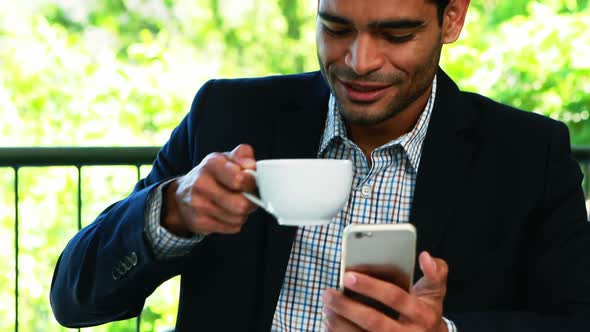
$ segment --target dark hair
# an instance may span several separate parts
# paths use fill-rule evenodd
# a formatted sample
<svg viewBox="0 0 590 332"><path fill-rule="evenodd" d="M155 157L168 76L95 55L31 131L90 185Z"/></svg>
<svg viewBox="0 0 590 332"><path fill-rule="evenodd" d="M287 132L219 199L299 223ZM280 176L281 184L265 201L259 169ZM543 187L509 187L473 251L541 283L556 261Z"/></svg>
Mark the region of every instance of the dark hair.
<svg viewBox="0 0 590 332"><path fill-rule="evenodd" d="M443 25L442 24L443 20L444 12L449 3L450 0L430 0L431 2L435 2L437 6L437 11L439 24Z"/></svg>

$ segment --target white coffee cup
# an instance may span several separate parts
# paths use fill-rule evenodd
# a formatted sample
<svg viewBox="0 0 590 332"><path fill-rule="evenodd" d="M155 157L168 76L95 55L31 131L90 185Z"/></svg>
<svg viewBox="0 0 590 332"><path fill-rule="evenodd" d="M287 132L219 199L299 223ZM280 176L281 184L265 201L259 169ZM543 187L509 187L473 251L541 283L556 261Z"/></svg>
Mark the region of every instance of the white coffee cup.
<svg viewBox="0 0 590 332"><path fill-rule="evenodd" d="M245 170L254 176L260 193L260 199L251 193L242 193L245 197L274 216L281 225L295 226L326 225L339 213L348 199L351 190L353 177L352 164L350 160L329 159L277 159L257 161L257 171Z"/></svg>

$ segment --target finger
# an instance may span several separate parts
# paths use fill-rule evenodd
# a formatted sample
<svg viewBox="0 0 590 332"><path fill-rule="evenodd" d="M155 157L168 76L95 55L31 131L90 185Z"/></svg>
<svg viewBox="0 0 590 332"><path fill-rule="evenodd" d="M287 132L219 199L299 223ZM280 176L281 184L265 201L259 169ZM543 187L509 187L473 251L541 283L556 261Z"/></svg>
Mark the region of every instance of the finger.
<svg viewBox="0 0 590 332"><path fill-rule="evenodd" d="M324 306L323 316L324 314L324 325L325 329L329 332L362 332L362 329L345 318L337 314L328 308Z"/></svg>
<svg viewBox="0 0 590 332"><path fill-rule="evenodd" d="M241 167L236 163L223 154L215 154L207 160L204 166L205 171L212 176L215 180L228 189L235 192L252 191L255 187L255 181L252 176L243 172Z"/></svg>
<svg viewBox="0 0 590 332"><path fill-rule="evenodd" d="M238 164L241 168L246 169L255 169L256 164L255 163L255 157L253 148L247 144L239 145L233 150L228 154L229 159L233 161Z"/></svg>
<svg viewBox="0 0 590 332"><path fill-rule="evenodd" d="M402 316L407 316L411 320L418 315L421 309L420 303L405 290L394 284L380 280L364 274L355 272L346 272L344 276L344 286L353 291L376 300L398 312Z"/></svg>
<svg viewBox="0 0 590 332"><path fill-rule="evenodd" d="M229 226L241 226L246 222L247 218L247 214L235 214L219 206L210 200L204 197L200 196L195 196L192 202L192 206L196 211L198 216L208 216L213 218L217 220L221 223L226 224Z"/></svg>
<svg viewBox="0 0 590 332"><path fill-rule="evenodd" d="M425 278L432 283L438 283L439 279L440 279L437 273L438 268L437 263L428 252L424 251L419 256L419 262L420 268L423 273Z"/></svg>
<svg viewBox="0 0 590 332"><path fill-rule="evenodd" d="M202 195L194 192L186 199L179 201L181 208L186 227L195 234L201 234L206 235L212 233L236 233L240 231L248 216L236 216L222 209Z"/></svg>
<svg viewBox="0 0 590 332"><path fill-rule="evenodd" d="M382 313L372 308L351 299L336 290L329 289L324 293L323 300L325 306L336 314L342 317L361 328L367 331L386 331L391 330L395 331L401 329L401 324Z"/></svg>
<svg viewBox="0 0 590 332"><path fill-rule="evenodd" d="M188 228L195 234L199 234L206 235L213 233L228 234L235 234L241 232L242 225L231 225L220 222L219 220L207 215L195 215L195 218L191 219L188 224Z"/></svg>
<svg viewBox="0 0 590 332"><path fill-rule="evenodd" d="M445 289L448 272L448 268L445 260L433 258L428 252L424 251L419 256L419 265L424 275L413 288L416 290L426 291L424 290L435 291Z"/></svg>
<svg viewBox="0 0 590 332"><path fill-rule="evenodd" d="M227 189L227 188L214 178L210 176L202 176L194 183L193 188L194 194L191 199L191 205L196 197L202 196L216 205L225 210L230 214L246 216L256 208L254 204L249 201L239 192L235 192Z"/></svg>
<svg viewBox="0 0 590 332"><path fill-rule="evenodd" d="M247 144L242 144L237 146L234 150L226 154L227 158L233 162L241 167L241 170L247 169L256 170L256 162L253 148ZM251 192L255 190L256 184L255 178L253 176L246 174L242 175L237 175L238 179L236 181L241 182L240 190L246 192Z"/></svg>

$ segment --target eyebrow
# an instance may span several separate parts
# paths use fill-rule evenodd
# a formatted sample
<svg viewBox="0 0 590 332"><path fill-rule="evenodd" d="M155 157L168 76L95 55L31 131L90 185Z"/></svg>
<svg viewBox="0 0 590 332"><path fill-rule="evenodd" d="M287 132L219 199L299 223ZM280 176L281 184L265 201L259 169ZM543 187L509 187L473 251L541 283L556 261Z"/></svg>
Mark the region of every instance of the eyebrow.
<svg viewBox="0 0 590 332"><path fill-rule="evenodd" d="M369 23L368 26L371 29L405 29L418 28L424 26L425 22L420 20L406 19L401 19L397 20L393 20L375 21ZM348 25L352 25L351 21L345 18L331 14L326 12L321 11L317 13L321 19L327 21L332 22L338 24Z"/></svg>

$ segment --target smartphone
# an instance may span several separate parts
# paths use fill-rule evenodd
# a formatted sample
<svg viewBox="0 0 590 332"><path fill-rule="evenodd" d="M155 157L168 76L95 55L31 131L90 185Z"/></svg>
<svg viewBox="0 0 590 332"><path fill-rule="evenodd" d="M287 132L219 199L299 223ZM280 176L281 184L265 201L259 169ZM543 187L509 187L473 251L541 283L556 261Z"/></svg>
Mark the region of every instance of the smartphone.
<svg viewBox="0 0 590 332"><path fill-rule="evenodd" d="M340 288L343 293L351 298L381 311L394 319L398 319L399 315L396 311L375 300L351 291L343 287L344 272L354 271L369 275L384 281L392 283L409 292L412 284L416 255L416 231L414 226L410 224L351 224L344 229L343 235L340 274Z"/></svg>

